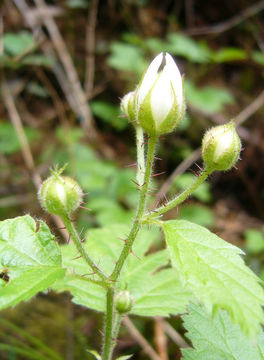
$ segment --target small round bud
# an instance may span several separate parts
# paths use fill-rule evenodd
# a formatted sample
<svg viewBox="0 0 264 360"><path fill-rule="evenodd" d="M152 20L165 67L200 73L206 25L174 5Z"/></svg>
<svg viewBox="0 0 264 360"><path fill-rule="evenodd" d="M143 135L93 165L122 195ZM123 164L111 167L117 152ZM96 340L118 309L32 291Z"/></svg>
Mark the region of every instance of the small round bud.
<svg viewBox="0 0 264 360"><path fill-rule="evenodd" d="M121 109L124 114L128 117L129 121L135 121L136 117L135 104L135 91L131 92L130 92L123 97L121 101Z"/></svg>
<svg viewBox="0 0 264 360"><path fill-rule="evenodd" d="M139 125L141 125L144 130L151 135L159 135L171 132L176 128L183 117L185 109L183 82L179 69L171 56L167 53L160 53L151 63L143 77L136 91L135 99L137 116L136 119Z"/></svg>
<svg viewBox="0 0 264 360"><path fill-rule="evenodd" d="M115 306L117 311L122 314L125 313L129 312L132 308L133 304L129 291L125 290L121 290L116 296L115 301Z"/></svg>
<svg viewBox="0 0 264 360"><path fill-rule="evenodd" d="M202 156L206 167L208 171L221 170L229 170L238 160L241 148L241 142L235 128L235 123L232 121L227 124L218 126L208 130L204 136L202 143Z"/></svg>
<svg viewBox="0 0 264 360"><path fill-rule="evenodd" d="M69 177L61 176L57 173L53 171L53 175L43 182L39 190L38 195L40 203L43 209L52 214L64 216L65 215L69 216L72 213L78 208L82 200L83 194L82 190L76 181Z"/></svg>

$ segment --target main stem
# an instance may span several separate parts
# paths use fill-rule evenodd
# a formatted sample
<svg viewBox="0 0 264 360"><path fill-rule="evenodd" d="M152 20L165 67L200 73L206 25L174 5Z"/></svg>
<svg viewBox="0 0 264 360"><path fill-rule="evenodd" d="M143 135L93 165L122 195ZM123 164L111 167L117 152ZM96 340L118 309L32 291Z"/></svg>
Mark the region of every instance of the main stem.
<svg viewBox="0 0 264 360"><path fill-rule="evenodd" d="M99 276L102 280L104 284L108 284L108 279L98 268L89 256L86 251L81 242L81 240L75 227L67 215L62 217L63 222L73 241L77 249L82 257L86 262L95 274Z"/></svg>
<svg viewBox="0 0 264 360"><path fill-rule="evenodd" d="M140 188L140 195L138 207L136 215L129 234L126 240L122 251L113 271L110 278L114 283L117 279L125 261L130 252L131 249L140 227L141 219L144 213L146 201L147 194L150 180L156 144L157 138L158 137L154 136L149 138L148 145L148 151L145 170L144 181Z"/></svg>
<svg viewBox="0 0 264 360"><path fill-rule="evenodd" d="M105 336L102 355L102 360L111 360L112 354L114 347L114 341L113 337L117 335L117 331L113 329L114 311L114 303L115 287L115 283L118 278L125 261L129 254L131 250L139 230L142 217L144 213L145 209L147 195L151 174L157 138L156 136L149 138L148 145L148 151L145 169L144 179L143 184L139 184L140 186L140 194L137 212L134 220L129 234L126 240L120 256L110 277L110 279L114 285L107 290L106 301L106 315Z"/></svg>

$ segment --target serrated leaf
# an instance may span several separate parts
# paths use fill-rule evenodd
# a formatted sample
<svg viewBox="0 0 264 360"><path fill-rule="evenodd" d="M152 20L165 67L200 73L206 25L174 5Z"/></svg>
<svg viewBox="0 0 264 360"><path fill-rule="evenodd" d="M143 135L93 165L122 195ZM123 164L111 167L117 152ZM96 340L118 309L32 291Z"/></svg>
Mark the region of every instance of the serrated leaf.
<svg viewBox="0 0 264 360"><path fill-rule="evenodd" d="M164 223L164 230L168 247L173 265L175 266L180 274L183 281L186 282L197 298L203 301L210 313L215 313L219 308L223 308L229 311L233 320L238 323L245 332L251 334L256 334L259 329L259 323L263 323L263 312L261 306L264 302L264 293L257 277L244 263L240 255L244 253L238 248L226 242L205 228L184 220L172 220Z"/></svg>
<svg viewBox="0 0 264 360"><path fill-rule="evenodd" d="M202 307L193 304L189 306L189 314L183 316L184 326L188 332L186 335L192 342L195 349L186 349L182 350L183 356L183 360L263 360L264 358L261 348L263 347L263 331L258 339L258 344L254 343L241 332L239 326L233 324L227 312L223 311L219 311L213 319L211 317Z"/></svg>
<svg viewBox="0 0 264 360"><path fill-rule="evenodd" d="M60 250L54 239L48 227L43 221L39 221L38 225L32 217L28 215L11 219L0 222L0 256L1 272L5 272L7 275L5 286L1 288L0 305L0 309L15 305L18 303L29 299L40 291L46 290L59 278L64 276L65 270L61 266L61 257Z"/></svg>
<svg viewBox="0 0 264 360"><path fill-rule="evenodd" d="M144 230L140 234L134 245L133 250L135 257L132 253L128 258L120 275L120 282L118 285L118 290L127 289L130 293L134 303L131 313L144 316L153 316L157 315L166 316L170 314L177 314L185 311L185 306L188 302L190 297L190 292L184 290L179 280L176 270L171 268L160 270L164 266L168 265L169 258L166 250L159 251L150 255L144 256L153 238L157 235L152 232ZM105 311L105 289L100 286L89 281L87 279L94 280L95 276L86 276L86 279L76 278L74 274L84 274L91 273L82 259L72 260L76 255L76 251L72 245L67 245L62 247L63 263L73 271L73 275L68 275L62 280L56 283L55 288L59 291L69 290L74 297L72 301L98 311ZM120 254L123 244L120 238L125 238L129 231L129 227L118 224L99 229L94 229L90 230L85 244L87 251L92 259L102 270L106 275L110 275Z"/></svg>

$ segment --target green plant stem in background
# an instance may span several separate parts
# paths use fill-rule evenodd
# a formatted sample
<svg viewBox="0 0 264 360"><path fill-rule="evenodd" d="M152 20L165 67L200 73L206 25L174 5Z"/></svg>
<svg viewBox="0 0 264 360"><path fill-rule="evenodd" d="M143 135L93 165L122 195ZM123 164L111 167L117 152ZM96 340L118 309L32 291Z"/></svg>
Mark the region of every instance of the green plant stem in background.
<svg viewBox="0 0 264 360"><path fill-rule="evenodd" d="M143 129L139 126L136 125L136 136L137 156L137 181L139 185L142 185L144 181L145 168L145 164L144 145L144 134Z"/></svg>
<svg viewBox="0 0 264 360"><path fill-rule="evenodd" d="M114 298L115 293L114 288L117 280L125 261L129 254L131 250L141 225L141 219L143 215L145 210L146 200L151 174L157 138L158 137L154 136L149 138L148 143L148 151L145 168L144 181L140 188L140 194L137 212L129 234L122 250L120 256L112 273L109 279L114 283L113 288L109 288L107 292L106 317L106 321L105 334L102 357L103 360L110 360L111 358L115 343L113 341L114 334L113 329Z"/></svg>
<svg viewBox="0 0 264 360"><path fill-rule="evenodd" d="M155 218L165 213L180 204L198 188L198 186L202 184L207 178L210 174L210 173L212 173L205 169L198 175L193 183L185 190L180 194L166 204L145 215L143 219L143 223L146 223L151 222L151 219Z"/></svg>
<svg viewBox="0 0 264 360"><path fill-rule="evenodd" d="M99 276L103 281L106 285L108 283L108 279L98 268L94 263L87 253L85 249L82 245L81 240L75 227L71 221L67 216L63 216L65 217L62 217L63 222L67 229L77 249L82 257L86 262L95 274Z"/></svg>

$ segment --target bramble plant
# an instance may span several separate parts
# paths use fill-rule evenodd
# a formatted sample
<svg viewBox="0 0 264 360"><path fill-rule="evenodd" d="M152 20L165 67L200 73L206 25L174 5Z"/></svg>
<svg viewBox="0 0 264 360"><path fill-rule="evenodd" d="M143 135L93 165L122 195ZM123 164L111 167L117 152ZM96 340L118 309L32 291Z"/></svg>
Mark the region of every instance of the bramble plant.
<svg viewBox="0 0 264 360"><path fill-rule="evenodd" d="M214 171L221 170L226 171L233 167L239 158L241 143L236 131L234 121L208 130L202 141L203 167L190 186L169 201L149 212L147 206L156 149L159 136L174 131L184 116L185 106L182 77L174 60L168 53L161 53L153 60L135 91L129 93L121 100L121 109L135 127L137 143L137 183L139 194L137 210L130 229L125 224L117 224L102 228L90 229L86 240L82 241L72 219L73 213L80 205L84 193L75 180L62 175L63 169L55 168L49 178L43 182L38 194L41 205L46 212L57 215L62 219L72 241L59 247L45 222L35 220L28 215L0 222L0 258L2 267L0 281L0 308L4 309L29 299L39 292L50 288L58 292L69 291L73 297L73 302L104 313L105 320L102 353L91 352L97 359L110 360L117 340L122 317L127 314L142 316L165 316L183 314L184 325L194 348L182 350L184 360L199 360L264 359L263 334L260 327L264 322L262 306L264 302L264 293L258 278L243 262L241 250L220 238L205 228L185 220L163 220L162 215L183 203ZM151 244L151 226L158 226L163 230L167 248L146 255ZM147 142L146 155L144 148Z"/></svg>

